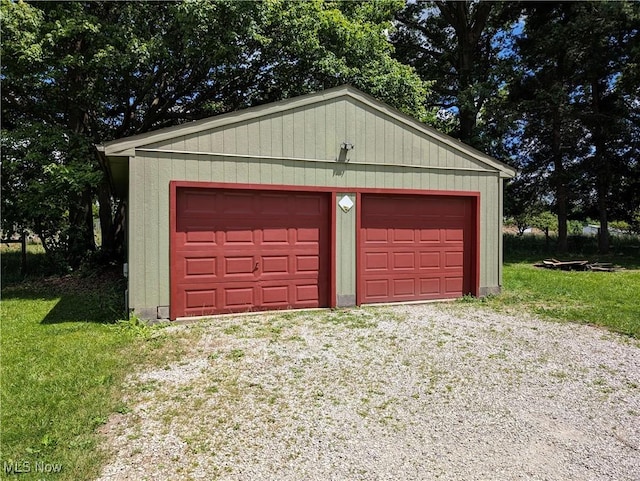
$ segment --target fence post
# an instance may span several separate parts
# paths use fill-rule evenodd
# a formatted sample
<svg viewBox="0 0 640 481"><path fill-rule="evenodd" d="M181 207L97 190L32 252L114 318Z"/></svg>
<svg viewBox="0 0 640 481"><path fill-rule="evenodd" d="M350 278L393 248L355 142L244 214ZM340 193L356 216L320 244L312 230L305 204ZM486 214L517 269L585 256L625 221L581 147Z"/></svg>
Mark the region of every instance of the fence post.
<svg viewBox="0 0 640 481"><path fill-rule="evenodd" d="M26 236L26 232L23 231L21 237L21 275L26 275L27 269L27 251Z"/></svg>

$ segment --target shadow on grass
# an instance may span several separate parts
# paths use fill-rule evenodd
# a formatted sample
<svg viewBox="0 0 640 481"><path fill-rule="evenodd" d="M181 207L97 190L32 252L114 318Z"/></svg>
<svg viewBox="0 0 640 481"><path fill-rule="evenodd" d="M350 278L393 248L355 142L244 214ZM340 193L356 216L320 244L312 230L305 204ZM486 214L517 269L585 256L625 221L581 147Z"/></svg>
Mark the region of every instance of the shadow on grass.
<svg viewBox="0 0 640 481"><path fill-rule="evenodd" d="M84 322L107 323L113 323L125 317L124 302L119 303L109 297L96 296L92 299L88 299L85 295L63 295L60 299L40 323L45 324L52 324L70 322Z"/></svg>
<svg viewBox="0 0 640 481"><path fill-rule="evenodd" d="M517 236L510 234L504 234L504 264L536 263L548 258L555 258L559 260L587 260L591 262L608 262L629 269L640 269L640 238L627 237L621 238L612 237L610 253L605 255L598 253L597 240L594 236L570 236L568 244L569 252L561 254L557 252L555 248L557 239L553 236L547 244L544 237L532 235Z"/></svg>
<svg viewBox="0 0 640 481"><path fill-rule="evenodd" d="M8 249L5 245L0 243L0 270L3 287L8 285L12 285L35 279L51 276L62 275L64 271L61 265L57 264L46 256L41 246L35 245L28 245L27 252L27 257L26 272L22 272L21 259L21 252L14 249Z"/></svg>
<svg viewBox="0 0 640 481"><path fill-rule="evenodd" d="M109 272L87 278L73 276L55 277L39 279L33 279L2 288L2 300L14 299L27 300L58 300L54 306L41 320L40 324L51 324L72 322L113 323L126 317L124 298L125 284L123 279L113 275Z"/></svg>

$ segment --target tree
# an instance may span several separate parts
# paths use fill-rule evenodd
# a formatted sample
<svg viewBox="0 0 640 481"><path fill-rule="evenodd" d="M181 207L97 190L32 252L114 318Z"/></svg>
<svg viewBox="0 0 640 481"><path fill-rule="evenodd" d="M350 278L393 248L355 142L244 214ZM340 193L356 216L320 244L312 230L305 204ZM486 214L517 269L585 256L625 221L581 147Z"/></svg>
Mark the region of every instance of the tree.
<svg viewBox="0 0 640 481"><path fill-rule="evenodd" d="M630 46L637 42L638 28L638 5L625 2L593 2L586 4L565 2L530 4L526 10L526 21L522 36L515 42L520 78L510 86L510 98L513 108L519 112L521 127L518 157L523 168L530 172L537 172L537 183L547 182L554 196L555 210L558 216L558 248L562 253L567 247L567 218L572 202L581 202L583 210L587 208L592 198L596 200L602 231L599 243L601 253L608 250L607 223L612 187L626 185L633 178L632 167L637 151L637 124L632 119L630 106L637 104L637 93L631 96L622 89L631 57Z"/></svg>
<svg viewBox="0 0 640 481"><path fill-rule="evenodd" d="M393 29L392 20L395 12L403 7L403 1L385 0L374 2L339 2L315 0L305 2L277 0L268 3L253 46L253 58L245 78L247 83L242 90L248 93L247 104L252 105L275 101L348 83L422 121L431 118L422 103L427 91L427 86L412 69L393 58L393 48L386 37Z"/></svg>
<svg viewBox="0 0 640 481"><path fill-rule="evenodd" d="M478 119L487 100L498 93L503 82L500 64L504 59L500 57L504 42L510 33L508 26L517 18L520 8L518 4L480 1L417 1L408 3L396 17L399 27L392 39L397 51L397 57L415 68L424 80L433 81L432 94L427 99L427 108L436 107L454 112L457 120L453 134L463 141L477 147L482 146L478 129Z"/></svg>
<svg viewBox="0 0 640 481"><path fill-rule="evenodd" d="M73 249L68 240L73 237L74 221L67 199L79 199L88 185L95 185L102 175L89 163L76 161L91 156L88 143L81 135L70 135L62 127L33 124L10 132L2 132L2 226L4 235L31 230L39 236L47 253L55 256L61 252ZM93 230L91 230L91 240L93 240Z"/></svg>
<svg viewBox="0 0 640 481"><path fill-rule="evenodd" d="M516 153L524 170L530 173L537 173L533 177L540 185L548 188L553 192L555 209L558 219L558 250L564 253L567 249L567 221L569 209L569 196L572 164L580 157L584 144L580 139L585 135L574 116L572 97L575 87L573 76L576 68L575 59L568 49L559 47L567 44L569 35L570 7L564 4L537 4L529 8L523 34L515 43L519 60L517 67L520 73L510 87L511 106L519 112L522 126Z"/></svg>
<svg viewBox="0 0 640 481"><path fill-rule="evenodd" d="M512 219L518 230L518 235L522 236L527 228L531 227L534 218L545 210L546 205L542 201L542 194L540 191L540 185L533 181L528 177L526 172L521 171L519 175L507 183L505 187L504 211L504 215L508 218Z"/></svg>
<svg viewBox="0 0 640 481"><path fill-rule="evenodd" d="M93 223L91 212L91 188L99 177L92 168L79 161L92 150L82 125L82 112L76 101L75 91L82 88L83 80L77 58L72 53L57 62L50 62L46 70L41 67L55 49L54 45L65 28L62 24L48 25L43 12L25 3L4 1L1 6L3 31L2 58L3 102L2 106L3 226L6 234L29 228L43 236L43 244L48 251L61 246L66 250L76 265L83 253L94 248ZM55 82L56 73L62 70L67 71L66 80L63 84ZM42 94L47 90L55 91L57 98L48 103ZM77 26L70 23L67 27L70 36L78 34ZM79 36L69 49L76 51L82 48ZM43 38L43 33L49 29L49 36Z"/></svg>
<svg viewBox="0 0 640 481"><path fill-rule="evenodd" d="M532 222L532 226L544 232L545 236L545 240L547 249L549 248L550 235L550 231L558 231L558 217L554 214L548 211L544 211L533 217L531 221Z"/></svg>
<svg viewBox="0 0 640 481"><path fill-rule="evenodd" d="M637 110L638 96L637 85L630 89L622 77L638 74L628 70L628 64L633 61L633 51L640 37L640 9L637 3L621 2L596 2L573 5L574 16L573 25L576 42L572 46L577 62L576 74L578 86L575 96L580 120L589 134L590 151L583 161L583 171L588 183L595 195L600 226L599 249L600 253L607 253L609 249L608 223L612 205L619 202L611 202L614 186L623 184L632 173L639 153L637 140L639 125L633 121L633 109Z"/></svg>
<svg viewBox="0 0 640 481"><path fill-rule="evenodd" d="M61 251L72 266L78 266L84 254L94 248L92 206L98 195L104 248L115 253L121 248L115 242L117 208L112 204L113 198L96 156L92 154L92 144L349 82L404 111L424 120L429 117L423 105L427 85L409 67L393 59L387 36L394 13L403 4L393 0L376 2L238 2L233 0L174 2L58 2L26 3L2 0L2 82L3 190L2 207L3 229L33 229L40 232L46 245ZM43 208L29 209L34 202Z"/></svg>

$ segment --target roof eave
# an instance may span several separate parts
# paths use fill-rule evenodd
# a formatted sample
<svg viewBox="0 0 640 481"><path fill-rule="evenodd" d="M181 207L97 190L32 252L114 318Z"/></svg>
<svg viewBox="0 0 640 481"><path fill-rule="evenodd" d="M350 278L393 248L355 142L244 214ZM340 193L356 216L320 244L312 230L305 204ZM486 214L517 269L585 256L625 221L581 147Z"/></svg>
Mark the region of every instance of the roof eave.
<svg viewBox="0 0 640 481"><path fill-rule="evenodd" d="M310 105L344 96L348 96L361 102L373 109L391 117L416 130L423 133L437 141L471 157L500 172L500 177L509 178L516 176L516 170L466 144L440 132L435 129L349 85L345 85L299 97L286 99L276 102L219 115L217 116L111 141L96 147L107 156L135 156L135 149L151 144L164 141L178 136L195 134L199 132L253 119L265 115L269 115Z"/></svg>

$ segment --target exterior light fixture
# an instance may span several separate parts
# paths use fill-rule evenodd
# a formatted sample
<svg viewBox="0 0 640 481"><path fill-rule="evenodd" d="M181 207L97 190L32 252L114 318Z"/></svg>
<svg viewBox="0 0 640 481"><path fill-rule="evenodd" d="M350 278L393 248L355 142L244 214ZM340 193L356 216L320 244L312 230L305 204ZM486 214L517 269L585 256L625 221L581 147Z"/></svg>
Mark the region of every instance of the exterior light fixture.
<svg viewBox="0 0 640 481"><path fill-rule="evenodd" d="M340 151L336 160L336 161L341 162L347 162L350 160L347 156L349 151L353 150L354 149L354 145L352 142L344 140L340 145Z"/></svg>

